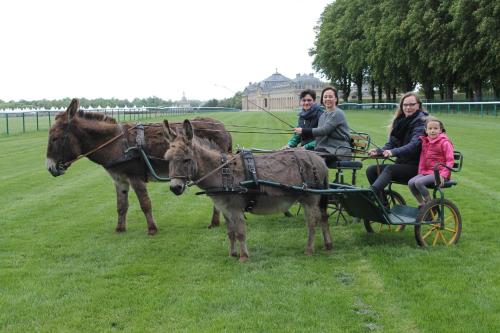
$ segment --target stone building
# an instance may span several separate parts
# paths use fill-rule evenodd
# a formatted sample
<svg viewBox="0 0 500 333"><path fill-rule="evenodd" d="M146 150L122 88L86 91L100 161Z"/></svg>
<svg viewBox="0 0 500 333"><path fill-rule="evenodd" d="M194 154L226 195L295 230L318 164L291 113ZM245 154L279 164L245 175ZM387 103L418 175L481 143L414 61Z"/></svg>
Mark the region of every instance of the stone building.
<svg viewBox="0 0 500 333"><path fill-rule="evenodd" d="M296 74L295 79L290 79L277 72L269 77L259 82L251 83L244 89L242 96L242 111L255 111L261 108L274 111L286 111L295 109L299 107L299 95L302 90L307 89L312 89L316 91L317 95L317 102L319 102L320 95L323 88L328 84L314 77L314 74Z"/></svg>

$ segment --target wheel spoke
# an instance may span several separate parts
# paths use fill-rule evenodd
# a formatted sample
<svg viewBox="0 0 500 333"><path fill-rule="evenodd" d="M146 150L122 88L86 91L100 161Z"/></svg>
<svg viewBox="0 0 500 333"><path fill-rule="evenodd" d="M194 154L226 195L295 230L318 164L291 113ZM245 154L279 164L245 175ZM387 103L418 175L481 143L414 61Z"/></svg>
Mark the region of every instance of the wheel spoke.
<svg viewBox="0 0 500 333"><path fill-rule="evenodd" d="M433 244L431 245L435 246L436 245L439 238L440 233L438 232L440 231L436 232L436 236L434 237Z"/></svg>
<svg viewBox="0 0 500 333"><path fill-rule="evenodd" d="M426 234L421 237L425 240L429 235L431 235L434 229L434 227L432 227Z"/></svg>
<svg viewBox="0 0 500 333"><path fill-rule="evenodd" d="M451 228L445 228L444 230L448 231L452 233L456 233L456 230Z"/></svg>
<svg viewBox="0 0 500 333"><path fill-rule="evenodd" d="M440 235L440 236L443 241L445 245L448 245L448 242L445 237L443 232L439 231L438 231Z"/></svg>
<svg viewBox="0 0 500 333"><path fill-rule="evenodd" d="M452 215L449 216L444 219L444 222L448 222L450 220L454 221L454 216Z"/></svg>

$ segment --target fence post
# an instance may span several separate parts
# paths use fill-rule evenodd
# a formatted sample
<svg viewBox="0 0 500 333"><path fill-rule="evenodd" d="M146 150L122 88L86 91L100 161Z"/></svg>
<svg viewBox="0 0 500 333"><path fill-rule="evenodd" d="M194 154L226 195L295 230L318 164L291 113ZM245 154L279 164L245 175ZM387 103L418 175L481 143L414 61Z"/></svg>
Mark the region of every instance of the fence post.
<svg viewBox="0 0 500 333"><path fill-rule="evenodd" d="M39 115L37 110L36 115L36 130L39 131Z"/></svg>
<svg viewBox="0 0 500 333"><path fill-rule="evenodd" d="M9 126L8 117L8 113L5 113L6 123L6 132L8 136L9 133Z"/></svg>
<svg viewBox="0 0 500 333"><path fill-rule="evenodd" d="M25 114L23 111L22 116L22 121L23 133L25 133Z"/></svg>
<svg viewBox="0 0 500 333"><path fill-rule="evenodd" d="M51 114L49 110L48 112L48 116L49 124L49 129L51 126Z"/></svg>

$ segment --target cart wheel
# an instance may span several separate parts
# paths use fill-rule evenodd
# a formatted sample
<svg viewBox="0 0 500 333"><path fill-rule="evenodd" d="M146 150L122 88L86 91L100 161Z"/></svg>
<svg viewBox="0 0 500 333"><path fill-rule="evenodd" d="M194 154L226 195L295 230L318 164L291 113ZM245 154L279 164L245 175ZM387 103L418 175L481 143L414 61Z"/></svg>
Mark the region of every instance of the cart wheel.
<svg viewBox="0 0 500 333"><path fill-rule="evenodd" d="M400 232L404 230L405 226L403 225L391 225L378 222L370 221L365 219L364 224L365 228L368 233L389 232ZM390 209L397 204L401 205L405 205L406 203L404 199L398 192L391 190L384 190L384 194L389 205L388 209Z"/></svg>
<svg viewBox="0 0 500 333"><path fill-rule="evenodd" d="M449 245L457 243L461 234L462 224L460 212L456 206L450 201L446 199L443 199L443 204L441 207L441 199L433 199L422 207L421 211L417 217L417 222L421 223L423 222L426 224L419 224L415 225L415 237L418 244L423 247L431 246L435 246L439 244ZM439 213L442 208L443 210L444 229L441 229L441 222Z"/></svg>

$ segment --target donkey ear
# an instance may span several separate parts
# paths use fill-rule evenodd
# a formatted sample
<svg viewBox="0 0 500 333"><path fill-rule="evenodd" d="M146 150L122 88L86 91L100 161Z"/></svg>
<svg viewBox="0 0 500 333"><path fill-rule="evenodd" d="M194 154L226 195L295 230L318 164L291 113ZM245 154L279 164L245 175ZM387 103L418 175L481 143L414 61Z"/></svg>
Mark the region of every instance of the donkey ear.
<svg viewBox="0 0 500 333"><path fill-rule="evenodd" d="M177 135L173 129L169 126L168 120L165 119L163 122L163 129L165 138L169 141L173 141L177 136Z"/></svg>
<svg viewBox="0 0 500 333"><path fill-rule="evenodd" d="M79 100L77 98L73 98L71 102L66 111L67 117L68 115L68 119L72 119L78 110L79 110L80 104Z"/></svg>
<svg viewBox="0 0 500 333"><path fill-rule="evenodd" d="M193 130L191 122L187 119L185 121L184 119L183 126L184 132L188 140L191 141L193 138Z"/></svg>

